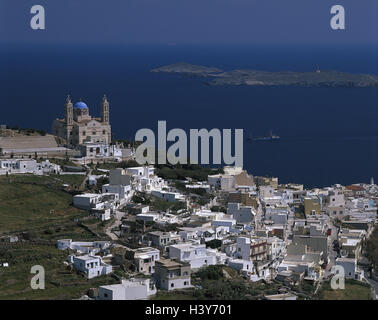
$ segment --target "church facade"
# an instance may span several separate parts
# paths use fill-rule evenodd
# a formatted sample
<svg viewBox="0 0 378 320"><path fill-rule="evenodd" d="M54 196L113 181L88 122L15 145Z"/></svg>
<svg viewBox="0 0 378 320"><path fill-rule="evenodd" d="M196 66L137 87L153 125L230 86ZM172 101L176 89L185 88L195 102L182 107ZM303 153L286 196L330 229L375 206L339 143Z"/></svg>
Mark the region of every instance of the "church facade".
<svg viewBox="0 0 378 320"><path fill-rule="evenodd" d="M111 142L111 127L109 117L109 103L105 95L101 104L101 117L97 118L90 115L88 106L84 102L80 101L73 104L69 95L66 100L65 109L65 118L54 120L52 127L52 134L65 140L68 147L76 147L85 144L98 144L109 145Z"/></svg>

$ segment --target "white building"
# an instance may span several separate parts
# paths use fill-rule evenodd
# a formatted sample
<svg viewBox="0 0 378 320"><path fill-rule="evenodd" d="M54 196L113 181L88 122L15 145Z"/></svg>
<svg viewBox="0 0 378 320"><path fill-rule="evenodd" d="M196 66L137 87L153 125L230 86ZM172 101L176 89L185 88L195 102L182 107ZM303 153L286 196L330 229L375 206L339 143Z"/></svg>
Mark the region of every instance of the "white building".
<svg viewBox="0 0 378 320"><path fill-rule="evenodd" d="M206 244L197 244L185 243L183 244L171 245L169 248L169 257L172 259L176 259L181 262L189 262L192 269L199 268L206 266L218 264L217 263L217 251L206 249ZM218 261L222 261L222 257L219 255Z"/></svg>
<svg viewBox="0 0 378 320"><path fill-rule="evenodd" d="M90 255L94 255L109 248L110 246L110 242L106 241L81 242L79 241L72 241L72 239L59 239L61 240L57 240L57 248L60 250L64 250L69 249L74 250L79 253L84 254Z"/></svg>
<svg viewBox="0 0 378 320"><path fill-rule="evenodd" d="M155 277L158 287L164 290L170 290L190 288L191 286L191 268L189 263L178 262L170 259L162 259L156 262L155 269Z"/></svg>
<svg viewBox="0 0 378 320"><path fill-rule="evenodd" d="M86 210L97 209L103 209L108 205L115 207L116 207L119 201L119 195L115 193L104 193L100 194L88 193L84 193L86 194L75 195L73 198L73 205L78 208Z"/></svg>
<svg viewBox="0 0 378 320"><path fill-rule="evenodd" d="M99 293L98 298L101 300L144 300L155 294L156 294L156 289L153 283L150 279L135 279L122 280L122 284L108 285L99 287Z"/></svg>
<svg viewBox="0 0 378 320"><path fill-rule="evenodd" d="M134 261L136 267L136 271L143 274L150 275L154 273L155 271L155 262L160 260L160 252L158 249L150 247L144 247L128 251L126 255Z"/></svg>
<svg viewBox="0 0 378 320"><path fill-rule="evenodd" d="M160 214L156 212L146 212L148 213L144 213L138 214L136 215L136 219L137 221L152 222L157 222L159 220Z"/></svg>
<svg viewBox="0 0 378 320"><path fill-rule="evenodd" d="M208 182L212 187L226 191L229 191L234 189L235 185L235 180L234 176L230 175L222 174L218 174L216 175L209 175L208 178Z"/></svg>
<svg viewBox="0 0 378 320"><path fill-rule="evenodd" d="M12 174L18 174L33 173L33 174L37 172L37 161L33 159L3 159L5 160L0 160L0 174L4 174L3 175L7 173Z"/></svg>
<svg viewBox="0 0 378 320"><path fill-rule="evenodd" d="M167 187L166 183L163 179L159 177L154 174L154 166L143 166L139 167L135 167L127 168L125 171L133 177L133 189L143 192L150 192L153 190L160 191Z"/></svg>
<svg viewBox="0 0 378 320"><path fill-rule="evenodd" d="M364 273L363 271L358 269L357 264L357 260L354 258L338 258L334 261L336 262L336 266L340 266L343 267L344 271L344 275L346 279L353 279L362 280Z"/></svg>
<svg viewBox="0 0 378 320"><path fill-rule="evenodd" d="M210 192L210 186L209 184L205 184L200 182L199 183L193 184L187 184L184 186L188 189L203 189L207 192Z"/></svg>
<svg viewBox="0 0 378 320"><path fill-rule="evenodd" d="M103 185L102 190L103 193L116 193L119 195L120 203L123 204L129 201L133 194L131 185L132 181L132 176L126 172L127 171L123 169L119 168L115 169L109 171L109 184Z"/></svg>
<svg viewBox="0 0 378 320"><path fill-rule="evenodd" d="M232 215L233 219L235 219L237 223L250 223L254 221L255 214L256 214L251 206L243 206L239 203L235 203L229 202L228 204L227 213L231 215Z"/></svg>
<svg viewBox="0 0 378 320"><path fill-rule="evenodd" d="M211 226L216 227L223 227L226 232L232 232L233 229L236 224L236 220L228 217L223 217L225 218L222 218L214 220L211 221Z"/></svg>
<svg viewBox="0 0 378 320"><path fill-rule="evenodd" d="M93 209L92 208L91 213L100 220L103 221L107 221L111 219L111 209L109 208L104 208L100 209Z"/></svg>
<svg viewBox="0 0 378 320"><path fill-rule="evenodd" d="M70 256L70 259L73 264L74 268L86 274L87 278L91 279L95 277L108 274L112 272L112 266L110 265L105 264L101 259L102 258L95 256L85 255L83 256Z"/></svg>
<svg viewBox="0 0 378 320"><path fill-rule="evenodd" d="M80 145L79 146L81 153L81 155L86 158L101 158L105 157L122 158L122 151L118 146L114 145L110 145L103 143L84 143Z"/></svg>
<svg viewBox="0 0 378 320"><path fill-rule="evenodd" d="M268 185L266 186L260 186L259 189L259 193L261 198L270 198L274 196L275 190L273 186Z"/></svg>
<svg viewBox="0 0 378 320"><path fill-rule="evenodd" d="M285 242L281 239L277 237L269 237L267 240L267 256L268 260L273 261L277 260L278 259L283 256L286 252Z"/></svg>
<svg viewBox="0 0 378 320"><path fill-rule="evenodd" d="M156 190L152 190L151 193L151 195L164 199L170 202L183 201L187 200L186 199L185 195L175 192L162 191Z"/></svg>
<svg viewBox="0 0 378 320"><path fill-rule="evenodd" d="M130 185L122 186L124 185L115 185L107 184L102 186L102 193L109 193L118 194L120 201L122 204L128 202L132 196L132 190Z"/></svg>
<svg viewBox="0 0 378 320"><path fill-rule="evenodd" d="M59 174L62 170L60 166L52 163L48 160L46 160L39 163L37 163L37 174Z"/></svg>

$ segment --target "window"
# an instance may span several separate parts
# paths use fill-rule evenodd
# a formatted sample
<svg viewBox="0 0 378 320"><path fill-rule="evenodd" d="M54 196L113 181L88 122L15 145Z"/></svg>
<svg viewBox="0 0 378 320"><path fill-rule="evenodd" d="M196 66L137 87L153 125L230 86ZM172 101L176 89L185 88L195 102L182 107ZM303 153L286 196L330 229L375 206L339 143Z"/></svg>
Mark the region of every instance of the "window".
<svg viewBox="0 0 378 320"><path fill-rule="evenodd" d="M174 287L174 283L171 283L171 287L173 288Z"/></svg>
<svg viewBox="0 0 378 320"><path fill-rule="evenodd" d="M106 131L104 129L102 133L105 134L106 134Z"/></svg>
<svg viewBox="0 0 378 320"><path fill-rule="evenodd" d="M108 297L108 294L106 293L104 293L104 297Z"/></svg>
<svg viewBox="0 0 378 320"><path fill-rule="evenodd" d="M186 281L184 281L184 285L187 286L188 284L188 282Z"/></svg>

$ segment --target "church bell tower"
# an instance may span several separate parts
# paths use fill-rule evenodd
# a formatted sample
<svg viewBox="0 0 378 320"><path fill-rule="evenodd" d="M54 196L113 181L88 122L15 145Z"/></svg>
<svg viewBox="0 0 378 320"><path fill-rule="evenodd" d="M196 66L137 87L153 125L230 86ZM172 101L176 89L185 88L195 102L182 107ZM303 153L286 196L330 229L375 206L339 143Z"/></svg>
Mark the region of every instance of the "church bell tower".
<svg viewBox="0 0 378 320"><path fill-rule="evenodd" d="M68 95L66 100L65 109L65 118L66 126L72 126L73 124L73 105L71 101L70 96Z"/></svg>
<svg viewBox="0 0 378 320"><path fill-rule="evenodd" d="M109 124L109 103L107 99L106 95L104 95L102 103L102 107L101 120L104 124Z"/></svg>

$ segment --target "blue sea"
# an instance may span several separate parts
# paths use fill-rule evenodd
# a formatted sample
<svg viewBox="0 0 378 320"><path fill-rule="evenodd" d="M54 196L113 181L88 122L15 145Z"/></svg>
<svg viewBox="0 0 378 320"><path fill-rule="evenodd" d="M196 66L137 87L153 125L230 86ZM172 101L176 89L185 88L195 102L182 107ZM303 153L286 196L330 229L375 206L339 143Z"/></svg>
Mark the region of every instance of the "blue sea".
<svg viewBox="0 0 378 320"><path fill-rule="evenodd" d="M181 62L217 67L226 70L245 68L273 71L314 71L319 64L320 69L360 73L378 74L377 48L366 46L355 47L307 46L202 46L61 46L52 47L32 45L28 46L14 46L0 47L0 64L1 108L0 123L12 126L42 128L49 131L54 118L63 117L65 99L68 92L74 101L81 99L87 103L92 115L99 115L102 96L106 92L111 104L111 119L114 137L132 139L139 128L157 129L157 120L167 120L167 129L180 128L187 130L191 128L243 128L245 137L268 135L270 131L282 137L278 142L244 142L244 167L254 175L269 175L278 176L281 183L294 182L304 184L308 187L368 182L373 175L378 181L378 88L317 88L228 86L218 87L206 85L204 79L148 72L153 68L172 63Z"/></svg>

